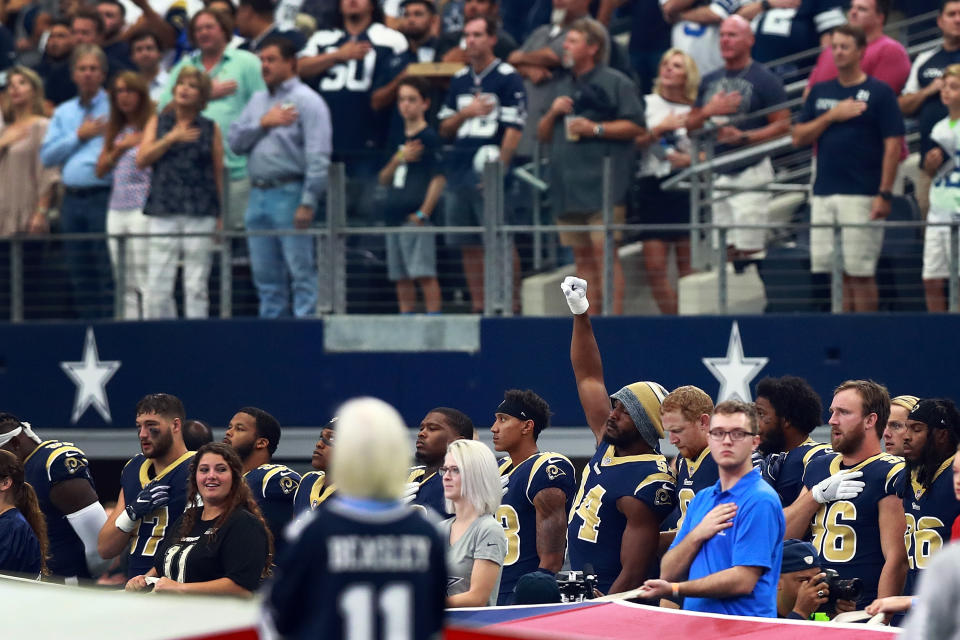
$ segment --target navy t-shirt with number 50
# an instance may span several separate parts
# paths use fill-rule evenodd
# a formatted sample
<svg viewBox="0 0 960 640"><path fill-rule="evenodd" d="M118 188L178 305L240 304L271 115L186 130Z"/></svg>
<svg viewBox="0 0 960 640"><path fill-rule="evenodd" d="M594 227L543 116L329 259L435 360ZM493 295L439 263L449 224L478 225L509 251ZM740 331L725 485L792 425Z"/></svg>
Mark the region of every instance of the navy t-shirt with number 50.
<svg viewBox="0 0 960 640"><path fill-rule="evenodd" d="M867 109L858 116L843 122L832 123L817 140L817 174L813 190L814 196L843 195L858 195L875 196L880 188L885 138L904 136L904 122L894 93L886 84L868 76L863 83L845 87L836 79L816 84L812 88L797 119L801 122L812 121L834 107L838 102L850 98L867 103Z"/></svg>

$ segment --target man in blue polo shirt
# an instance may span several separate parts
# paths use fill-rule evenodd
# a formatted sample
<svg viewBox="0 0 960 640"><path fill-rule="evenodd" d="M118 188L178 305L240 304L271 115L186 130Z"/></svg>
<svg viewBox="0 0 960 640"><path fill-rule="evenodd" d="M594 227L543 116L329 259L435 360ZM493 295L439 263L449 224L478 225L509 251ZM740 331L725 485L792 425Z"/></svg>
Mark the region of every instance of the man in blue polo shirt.
<svg viewBox="0 0 960 640"><path fill-rule="evenodd" d="M735 399L719 403L714 411L709 432L711 455L718 464L719 480L713 487L700 491L688 506L687 515L670 549L661 560L661 579L646 581L638 593L638 597L651 599L663 597L683 598L683 608L687 610L734 615L777 617L777 585L780 573L785 523L779 497L752 466L751 455L759 443L757 415L752 405Z"/></svg>

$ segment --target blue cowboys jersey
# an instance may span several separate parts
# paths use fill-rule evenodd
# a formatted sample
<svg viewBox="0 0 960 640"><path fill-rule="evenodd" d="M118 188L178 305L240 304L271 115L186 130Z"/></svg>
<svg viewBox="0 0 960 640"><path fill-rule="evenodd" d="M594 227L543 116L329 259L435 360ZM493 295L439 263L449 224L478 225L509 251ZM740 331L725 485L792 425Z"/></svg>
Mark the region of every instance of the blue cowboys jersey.
<svg viewBox="0 0 960 640"><path fill-rule="evenodd" d="M762 466L762 474L764 478L776 491L780 496L782 505L786 507L792 504L799 495L803 487L803 475L808 463L817 457L834 453L829 444L821 444L809 438L804 442L790 451L772 454L766 457Z"/></svg>
<svg viewBox="0 0 960 640"><path fill-rule="evenodd" d="M436 471L427 477L424 466L413 466L406 482L419 482L420 486L416 496L410 505L420 505L425 509L434 511L445 519L454 515L447 512L441 476Z"/></svg>
<svg viewBox="0 0 960 640"><path fill-rule="evenodd" d="M705 447L695 460L690 460L681 456L677 458L677 475L674 511L662 523L661 530L666 531L679 529L686 514L687 508L696 493L705 488L713 486L719 478L716 461L711 456L709 447Z"/></svg>
<svg viewBox="0 0 960 640"><path fill-rule="evenodd" d="M875 599L884 559L880 539L878 503L885 497L898 494L898 487L902 479L904 463L901 458L883 453L879 453L851 467L842 466L842 454L824 455L810 461L804 474L803 483L809 489L828 477L842 470L857 470L864 474L858 479L866 484L863 491L852 499L835 501L820 506L812 521L812 542L822 561L821 567L835 569L842 579L860 578L863 582L863 591L858 603L858 608L863 608Z"/></svg>
<svg viewBox="0 0 960 640"><path fill-rule="evenodd" d="M282 531L292 517L294 497L301 481L300 475L295 471L284 465L278 464L264 464L245 473L244 478L250 488L273 535L276 544L281 545L283 540Z"/></svg>
<svg viewBox="0 0 960 640"><path fill-rule="evenodd" d="M293 501L293 513L295 517L306 511L314 511L335 492L335 485L324 486L326 479L324 471L312 471L303 475L296 490Z"/></svg>
<svg viewBox="0 0 960 640"><path fill-rule="evenodd" d="M602 443L586 467L568 519L568 546L571 569L582 570L585 564L592 564L598 577L597 588L605 594L622 570L620 559L622 535L626 525L626 518L617 508L617 500L623 497L633 497L643 501L661 522L674 508L675 483L663 454L649 454L618 457L614 455L614 446Z"/></svg>
<svg viewBox="0 0 960 640"><path fill-rule="evenodd" d="M559 488L566 495L564 512L568 514L575 489L575 470L569 459L559 454L539 451L514 467L509 457L500 464L500 475L509 477L507 490L495 515L504 529L507 541L507 553L504 560L500 583L500 590L497 605L507 604L517 582L522 575L538 570L540 561L536 546L537 526L534 498L540 491L550 488Z"/></svg>
<svg viewBox="0 0 960 640"><path fill-rule="evenodd" d="M751 50L752 56L756 61L763 63L815 48L819 48L821 34L847 22L843 9L845 4L844 0L803 0L798 8L772 8L762 12L754 19L752 24L755 35L755 43Z"/></svg>
<svg viewBox="0 0 960 640"><path fill-rule="evenodd" d="M457 72L452 78L445 102L438 114L438 119L442 121L454 115L472 102L476 95L481 94L493 102L493 110L487 115L468 119L461 125L456 134L453 151L448 154L448 179L459 186L480 182L473 170L473 158L480 148L487 145L500 145L507 128L523 129L526 117L526 95L522 79L511 65L496 59L477 75L469 65Z"/></svg>
<svg viewBox="0 0 960 640"><path fill-rule="evenodd" d="M85 479L95 489L85 453L71 443L48 440L41 443L24 461L25 480L33 487L37 495L39 506L46 519L50 558L47 565L54 576L90 578L86 562L84 545L63 514L50 500L51 489L58 483L77 478Z"/></svg>
<svg viewBox="0 0 960 640"><path fill-rule="evenodd" d="M189 467L195 452L189 450L155 476L151 459L139 454L127 462L121 474L121 483L125 504L129 505L133 503L142 489L152 482L170 487L168 505L159 508L142 518L134 532L134 536L130 545L127 573L128 577L146 574L153 566L153 558L166 531L180 516L185 509L188 484Z"/></svg>
<svg viewBox="0 0 960 640"><path fill-rule="evenodd" d="M946 67L960 62L960 51L947 51L941 46L918 54L913 64L903 94L916 93L941 77ZM920 159L922 167L927 152L937 144L931 138L931 132L937 123L948 116L948 110L941 100L939 91L926 98L913 115L918 121L918 129L920 133ZM948 158L955 150L951 148L946 148Z"/></svg>
<svg viewBox="0 0 960 640"><path fill-rule="evenodd" d="M332 122L337 123L333 129L333 147L335 154L379 151L384 143L385 129L391 110L373 111L371 97L374 90L388 83L406 67L408 47L406 39L402 34L379 23L373 23L361 34L352 36L340 29L319 30L313 34L298 56L309 57L333 52L349 41L369 42L373 48L361 59L354 59L334 65L324 73L305 80L309 85L319 92L329 107Z"/></svg>
<svg viewBox="0 0 960 640"><path fill-rule="evenodd" d="M267 601L276 627L283 637L293 640L324 638L333 639L360 637L373 639L404 638L411 640L427 640L441 637L447 589L445 554L448 545L422 514L399 504L381 509L364 508L358 502L336 497L326 502L281 559Z"/></svg>
<svg viewBox="0 0 960 640"><path fill-rule="evenodd" d="M929 486L925 488L919 484L916 470L912 471L903 492L903 503L907 524L905 539L908 558L908 572L904 595L911 595L915 592L916 584L920 571L928 566L930 559L950 540L952 523L960 516L960 503L954 495L952 467L954 456L950 456L937 469Z"/></svg>

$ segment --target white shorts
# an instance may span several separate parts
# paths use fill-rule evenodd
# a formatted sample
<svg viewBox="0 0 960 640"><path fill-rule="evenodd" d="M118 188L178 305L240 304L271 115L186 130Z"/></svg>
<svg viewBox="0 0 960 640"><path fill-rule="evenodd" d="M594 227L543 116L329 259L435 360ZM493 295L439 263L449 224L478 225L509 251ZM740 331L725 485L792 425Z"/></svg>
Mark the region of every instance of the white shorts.
<svg viewBox="0 0 960 640"><path fill-rule="evenodd" d="M947 279L950 275L950 226L931 225L926 227L924 237L923 258L922 279L926 280L941 279Z"/></svg>
<svg viewBox="0 0 960 640"><path fill-rule="evenodd" d="M769 210L772 197L772 192L739 192L713 204L713 224L720 226L732 226L746 224L763 224L769 222ZM770 184L774 179L774 172L770 158L764 158L762 161L735 174L720 174L715 177L714 186L717 189L724 187L746 187ZM759 251L764 249L770 230L761 228L732 228L727 233L727 244L738 250L747 251ZM713 245L716 249L718 242L718 236L715 232Z"/></svg>
<svg viewBox="0 0 960 640"><path fill-rule="evenodd" d="M841 238L843 269L845 274L855 277L871 277L875 275L877 264L882 247L884 230L880 224L870 227L841 227ZM870 222L873 196L853 195L831 195L829 196L813 196L811 207L811 223L816 224L861 224ZM811 272L816 273L828 273L832 271L834 248L834 230L828 227L811 228L810 240L811 250Z"/></svg>

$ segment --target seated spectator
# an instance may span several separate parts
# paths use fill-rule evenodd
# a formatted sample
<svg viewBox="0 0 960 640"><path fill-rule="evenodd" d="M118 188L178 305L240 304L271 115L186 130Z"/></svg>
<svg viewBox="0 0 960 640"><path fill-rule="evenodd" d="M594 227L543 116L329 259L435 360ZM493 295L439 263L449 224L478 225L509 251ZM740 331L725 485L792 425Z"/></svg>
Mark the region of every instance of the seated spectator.
<svg viewBox="0 0 960 640"><path fill-rule="evenodd" d="M242 478L242 465L236 452L228 444L210 443L201 447L193 457L189 471L187 505L202 503L203 506L187 508L167 532L156 553L153 567L147 574L135 576L127 582L126 591L143 591L153 583L153 592L191 593L250 596L269 573L273 556L273 538L249 488Z"/></svg>
<svg viewBox="0 0 960 640"><path fill-rule="evenodd" d="M149 262L146 291L145 318L176 318L176 308L173 295L177 265L182 254L184 278L184 315L188 318L206 318L209 310L208 281L212 258L213 236L209 235L178 237L174 234L192 233L213 234L220 219L223 176L223 144L219 127L214 121L201 115L211 95L211 81L206 74L192 66L185 66L178 74L173 91L172 108L152 117L146 127L136 163L138 168L153 166L152 184L144 212L150 219Z"/></svg>
<svg viewBox="0 0 960 640"><path fill-rule="evenodd" d="M910 73L911 65L909 56L901 43L883 33L884 25L891 10L891 0L852 0L848 14L849 24L861 28L866 35L867 44L862 57L861 68L864 73L885 83L898 95L903 89ZM808 79L805 94L816 84L837 78L838 72L830 47L826 47L821 53L813 70Z"/></svg>
<svg viewBox="0 0 960 640"><path fill-rule="evenodd" d="M46 558L49 553L45 518L40 510L36 494L30 484L24 481L24 466L13 453L0 448L0 541L0 573L22 574L27 577L38 577L47 573Z"/></svg>
<svg viewBox="0 0 960 640"><path fill-rule="evenodd" d="M274 20L274 0L239 0L235 22L237 33L245 39L238 49L257 53L268 39L275 36L285 38L291 42L295 52L301 50L306 43L306 39L297 31L292 29L281 29Z"/></svg>
<svg viewBox="0 0 960 640"><path fill-rule="evenodd" d="M436 132L426 124L425 115L430 107L429 84L421 78L408 77L401 80L398 95L398 109L404 121L403 142L379 175L379 183L391 187L385 205L385 217L387 226L432 226L431 221L446 181L442 173L441 142ZM431 234L408 234L387 235L387 255L388 277L395 282L399 311L403 314L413 313L416 305L416 282L421 286L426 313L439 313L441 309L441 295L436 266L436 237Z"/></svg>
<svg viewBox="0 0 960 640"><path fill-rule="evenodd" d="M452 512L454 516L438 525L441 536L449 545L447 555L448 581L447 607L476 607L496 605L502 568L507 551L507 542L503 527L495 517L502 491L496 460L487 445L471 440L459 439L449 445L444 464L440 469L448 512Z"/></svg>
<svg viewBox="0 0 960 640"><path fill-rule="evenodd" d="M659 185L665 178L690 164L691 145L686 133L687 116L695 100L699 85L699 74L694 60L681 50L671 49L664 54L653 92L645 96L645 118L647 130L636 138L636 145L642 152L637 177L631 188L627 219L628 223L651 224L677 224L690 222L689 192L678 190L663 191ZM678 310L677 294L668 276L668 262L671 246L675 252L678 277L691 274L689 231L683 230L659 230L642 231L637 235L643 242L644 268L660 313L674 315Z"/></svg>
<svg viewBox="0 0 960 640"><path fill-rule="evenodd" d="M145 79L133 71L123 71L115 77L110 92L110 114L104 137L104 145L97 162L97 174L102 177L112 172L113 182L107 215L106 228L108 234L146 234L150 224L143 211L150 188L151 169L137 169L136 157L146 123L155 113ZM143 318L143 303L148 263L148 240L144 237L126 237L124 250L125 279L123 295L124 319L139 319ZM115 278L119 284L119 240L111 239L108 244Z"/></svg>
<svg viewBox="0 0 960 640"><path fill-rule="evenodd" d="M39 233L48 230L47 215L53 196L54 188L59 180L59 171L55 168L45 168L41 162L39 151L50 121L44 115L44 91L39 75L25 67L15 66L8 73L7 104L0 126L0 194L0 237L27 232Z"/></svg>
<svg viewBox="0 0 960 640"><path fill-rule="evenodd" d="M46 99L51 107L55 107L77 96L77 89L72 77L71 56L74 47L71 31L70 20L66 18L56 18L50 26L43 55L35 69L43 80Z"/></svg>
<svg viewBox="0 0 960 640"><path fill-rule="evenodd" d="M163 53L160 39L154 31L144 30L136 33L130 38L131 57L137 71L148 83L150 98L156 103L169 80L169 72L162 67L161 60Z"/></svg>

